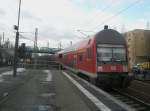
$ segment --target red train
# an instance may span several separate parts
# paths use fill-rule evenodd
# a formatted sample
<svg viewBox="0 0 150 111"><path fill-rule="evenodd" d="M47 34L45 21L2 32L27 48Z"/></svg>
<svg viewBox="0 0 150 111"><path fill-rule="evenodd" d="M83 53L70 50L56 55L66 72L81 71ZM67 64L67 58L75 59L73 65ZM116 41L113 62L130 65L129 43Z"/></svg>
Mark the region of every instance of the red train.
<svg viewBox="0 0 150 111"><path fill-rule="evenodd" d="M90 81L104 87L106 86L117 87L125 87L129 86L131 80L129 74L128 76L128 71L127 50L125 41L122 35L118 32L114 30L110 29L108 29L108 26L105 26L104 30L101 31L92 37L86 39L70 47L65 49L57 54L57 59L59 60L63 67L67 68L75 72L85 76L89 78Z"/></svg>

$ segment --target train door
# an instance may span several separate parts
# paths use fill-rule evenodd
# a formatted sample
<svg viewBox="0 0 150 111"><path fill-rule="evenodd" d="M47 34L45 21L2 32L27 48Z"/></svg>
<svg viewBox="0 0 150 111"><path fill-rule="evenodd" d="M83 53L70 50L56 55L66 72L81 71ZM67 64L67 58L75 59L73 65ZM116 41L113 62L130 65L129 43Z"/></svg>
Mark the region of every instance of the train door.
<svg viewBox="0 0 150 111"><path fill-rule="evenodd" d="M73 64L74 69L77 69L77 54L75 52L74 57L74 66Z"/></svg>

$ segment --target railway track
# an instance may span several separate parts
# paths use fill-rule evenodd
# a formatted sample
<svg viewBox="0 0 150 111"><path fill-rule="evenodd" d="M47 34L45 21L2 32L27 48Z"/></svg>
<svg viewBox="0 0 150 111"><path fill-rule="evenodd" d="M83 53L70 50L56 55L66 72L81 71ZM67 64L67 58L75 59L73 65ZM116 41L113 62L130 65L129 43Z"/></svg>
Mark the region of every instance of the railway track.
<svg viewBox="0 0 150 111"><path fill-rule="evenodd" d="M113 89L106 91L105 89L105 91L117 99L131 107L138 111L150 111L150 106L149 102L145 102L143 99L139 98L138 98L132 94L131 96L130 92L126 91L123 89ZM82 77L78 75L78 77L88 82L89 82L87 78ZM97 87L101 89L101 88L97 86ZM138 92L133 92L136 93ZM141 93L140 91L141 96L143 93L141 95Z"/></svg>
<svg viewBox="0 0 150 111"><path fill-rule="evenodd" d="M150 85L150 80L144 80L146 81L140 80L134 80L137 82L141 84L148 85Z"/></svg>
<svg viewBox="0 0 150 111"><path fill-rule="evenodd" d="M150 96L148 92L145 92L140 90L140 91L136 89L132 88L128 88L126 92L127 94L129 91L130 95L132 95L145 102L146 103L150 103Z"/></svg>
<svg viewBox="0 0 150 111"><path fill-rule="evenodd" d="M134 108L138 111L150 111L150 104L147 103L133 96L129 95L129 94L122 91L123 90L116 89L112 89L111 93L110 91L109 93L116 98L125 103Z"/></svg>
<svg viewBox="0 0 150 111"><path fill-rule="evenodd" d="M117 89L113 89L106 91L105 89L105 91L109 93L111 95L124 103L137 110L138 111L150 111L150 104L146 102L142 99L140 98L135 97L137 96L130 95L130 93L129 92L125 92L125 90ZM89 82L88 80L82 77L80 77L80 78L85 80ZM138 93L141 94L141 93L142 92Z"/></svg>

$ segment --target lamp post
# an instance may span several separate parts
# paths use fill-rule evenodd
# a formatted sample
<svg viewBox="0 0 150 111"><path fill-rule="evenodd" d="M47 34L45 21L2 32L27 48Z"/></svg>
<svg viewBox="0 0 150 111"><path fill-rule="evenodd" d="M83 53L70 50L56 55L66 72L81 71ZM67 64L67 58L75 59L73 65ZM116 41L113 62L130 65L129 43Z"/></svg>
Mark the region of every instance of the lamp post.
<svg viewBox="0 0 150 111"><path fill-rule="evenodd" d="M13 71L13 76L16 77L17 68L18 58L18 50L19 36L19 30L20 18L21 4L21 0L19 0L19 5L18 18L18 22L17 27L15 24L14 29L16 30L16 34L15 45L14 54L14 58Z"/></svg>

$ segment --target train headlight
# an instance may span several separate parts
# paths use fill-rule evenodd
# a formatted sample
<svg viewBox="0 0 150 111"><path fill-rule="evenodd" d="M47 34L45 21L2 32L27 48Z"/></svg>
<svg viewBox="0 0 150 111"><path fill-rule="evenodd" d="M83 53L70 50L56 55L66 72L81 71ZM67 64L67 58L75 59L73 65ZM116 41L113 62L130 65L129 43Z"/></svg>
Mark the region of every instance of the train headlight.
<svg viewBox="0 0 150 111"><path fill-rule="evenodd" d="M98 66L98 72L102 72L103 71L103 67L102 66Z"/></svg>

